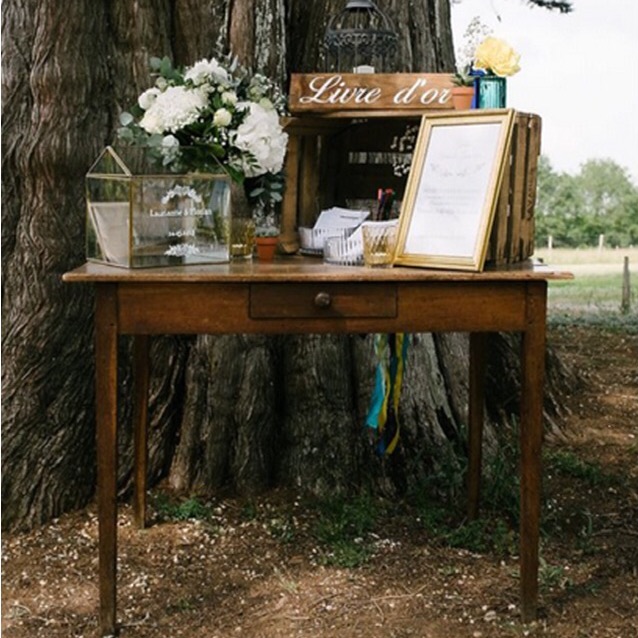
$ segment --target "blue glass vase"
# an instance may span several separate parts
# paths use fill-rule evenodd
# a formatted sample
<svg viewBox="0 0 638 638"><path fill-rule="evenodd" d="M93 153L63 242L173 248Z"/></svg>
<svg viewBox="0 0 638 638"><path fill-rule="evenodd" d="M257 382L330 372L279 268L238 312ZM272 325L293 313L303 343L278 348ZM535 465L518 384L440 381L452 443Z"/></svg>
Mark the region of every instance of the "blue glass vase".
<svg viewBox="0 0 638 638"><path fill-rule="evenodd" d="M476 78L478 86L477 95L477 108L481 109L494 108L505 108L506 104L506 78L493 75L484 75Z"/></svg>

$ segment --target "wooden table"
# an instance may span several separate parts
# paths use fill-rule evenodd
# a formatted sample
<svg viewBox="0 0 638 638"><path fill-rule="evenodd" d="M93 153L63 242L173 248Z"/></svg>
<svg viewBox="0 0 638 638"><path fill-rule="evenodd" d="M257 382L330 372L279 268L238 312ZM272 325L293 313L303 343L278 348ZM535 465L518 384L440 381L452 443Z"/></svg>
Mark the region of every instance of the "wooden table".
<svg viewBox="0 0 638 638"><path fill-rule="evenodd" d="M116 581L117 369L117 336L134 334L135 422L135 482L134 509L137 525L144 526L146 481L146 430L148 379L148 335L170 334L262 333L267 334L412 332L470 332L468 517L477 517L480 480L486 333L500 331L522 333L522 389L520 422L521 474L520 552L521 614L525 622L535 619L537 614L543 388L546 329L547 280L572 278L570 274L526 263L504 269L474 273L401 268L377 269L326 265L315 258L289 257L267 264L257 262L185 267L129 270L89 263L64 275L63 281L89 283L95 286L96 417L97 421L100 623L103 636L116 633Z"/></svg>

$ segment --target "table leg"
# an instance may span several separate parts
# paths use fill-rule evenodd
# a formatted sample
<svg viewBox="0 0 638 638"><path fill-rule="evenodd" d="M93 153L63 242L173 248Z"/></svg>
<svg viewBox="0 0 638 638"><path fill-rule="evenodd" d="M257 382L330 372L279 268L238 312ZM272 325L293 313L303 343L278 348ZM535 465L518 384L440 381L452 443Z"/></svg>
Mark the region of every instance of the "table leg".
<svg viewBox="0 0 638 638"><path fill-rule="evenodd" d="M115 635L116 603L117 508L117 332L117 287L112 284L101 284L96 286L95 339L96 418L97 438L97 496L99 552L100 627L103 636Z"/></svg>
<svg viewBox="0 0 638 638"><path fill-rule="evenodd" d="M543 396L546 330L546 282L528 283L526 315L526 324L522 342L522 385L520 435L521 457L521 499L520 528L521 612L523 622L532 622L537 616L540 517L541 501L541 452L543 433Z"/></svg>
<svg viewBox="0 0 638 638"><path fill-rule="evenodd" d="M145 335L137 335L134 338L133 355L134 405L133 421L134 429L134 502L133 506L135 523L138 529L144 529L146 517L146 498L147 464L148 449L147 442L148 398L149 380L149 337Z"/></svg>
<svg viewBox="0 0 638 638"><path fill-rule="evenodd" d="M482 456L482 442L484 415L484 393L487 344L487 333L470 333L470 364L468 422L468 462L467 485L468 498L467 507L467 520L475 520L478 515L479 505Z"/></svg>

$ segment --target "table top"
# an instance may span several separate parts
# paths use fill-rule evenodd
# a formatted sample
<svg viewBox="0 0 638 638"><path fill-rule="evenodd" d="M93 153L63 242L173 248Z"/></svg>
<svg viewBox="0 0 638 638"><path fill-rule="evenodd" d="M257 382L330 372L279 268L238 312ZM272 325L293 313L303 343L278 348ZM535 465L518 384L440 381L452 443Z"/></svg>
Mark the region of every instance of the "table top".
<svg viewBox="0 0 638 638"><path fill-rule="evenodd" d="M573 279L573 274L542 264L534 263L530 260L510 265L488 268L481 272L474 272L403 267L375 268L326 264L320 258L297 256L284 256L269 262L250 260L210 265L191 265L172 267L141 268L131 269L90 262L64 274L62 279L66 282L112 283L148 283L171 282L191 283L204 282L250 283L255 282L367 282L500 281L504 282L536 280L558 280Z"/></svg>

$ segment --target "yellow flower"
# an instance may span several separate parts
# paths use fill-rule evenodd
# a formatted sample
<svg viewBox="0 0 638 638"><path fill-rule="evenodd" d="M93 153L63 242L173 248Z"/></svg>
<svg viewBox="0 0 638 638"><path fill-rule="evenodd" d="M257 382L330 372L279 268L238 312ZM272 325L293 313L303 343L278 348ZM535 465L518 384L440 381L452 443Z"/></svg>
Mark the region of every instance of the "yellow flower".
<svg viewBox="0 0 638 638"><path fill-rule="evenodd" d="M482 69L493 73L498 76L512 76L520 70L519 62L520 57L509 44L502 40L494 37L487 37L477 46L474 57L474 64L475 68Z"/></svg>

